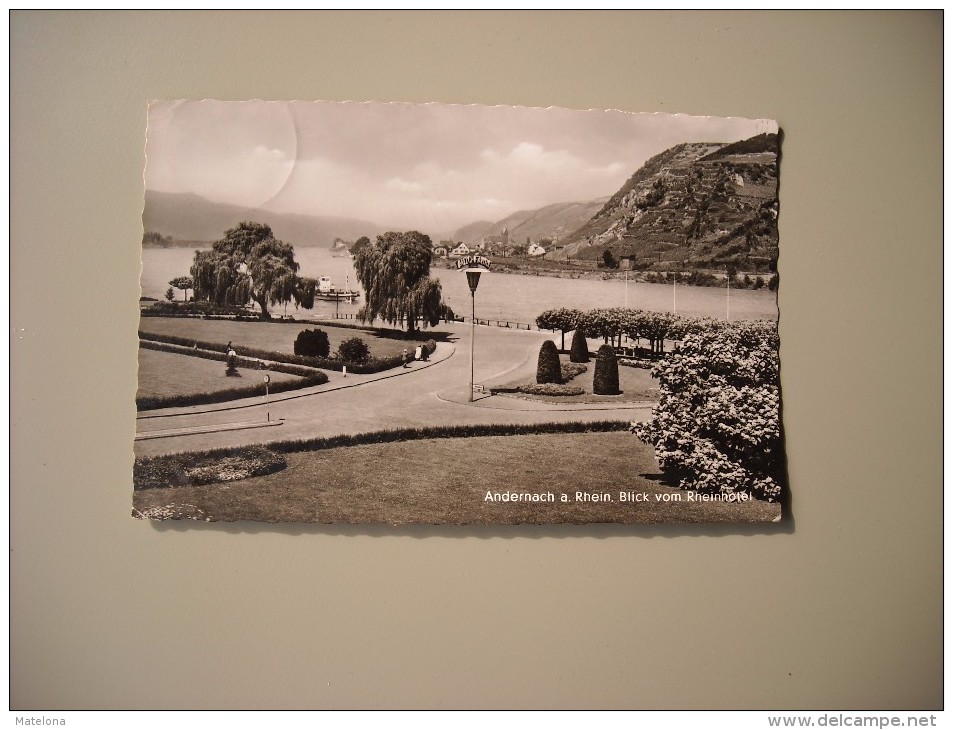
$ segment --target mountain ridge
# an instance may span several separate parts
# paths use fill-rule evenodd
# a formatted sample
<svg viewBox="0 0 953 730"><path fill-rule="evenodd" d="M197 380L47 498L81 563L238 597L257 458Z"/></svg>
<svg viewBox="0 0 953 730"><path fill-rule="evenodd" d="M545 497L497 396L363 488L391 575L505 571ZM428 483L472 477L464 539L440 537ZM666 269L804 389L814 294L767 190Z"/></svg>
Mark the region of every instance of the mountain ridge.
<svg viewBox="0 0 953 730"><path fill-rule="evenodd" d="M733 265L755 271L775 271L778 252L778 218L779 135L767 133L733 143L681 143L648 159L592 218L566 237L559 251L548 254L551 258L592 260L603 258L608 251L612 259L628 258L633 268L709 268Z"/></svg>
<svg viewBox="0 0 953 730"><path fill-rule="evenodd" d="M221 239L225 231L245 220L252 220L269 225L277 238L293 245L303 247L317 246L330 247L336 237L352 241L362 236L372 237L391 229L368 221L339 217L278 213L259 208L244 207L212 201L192 193L169 193L146 190L142 221L145 231L153 231L180 241L209 242Z"/></svg>

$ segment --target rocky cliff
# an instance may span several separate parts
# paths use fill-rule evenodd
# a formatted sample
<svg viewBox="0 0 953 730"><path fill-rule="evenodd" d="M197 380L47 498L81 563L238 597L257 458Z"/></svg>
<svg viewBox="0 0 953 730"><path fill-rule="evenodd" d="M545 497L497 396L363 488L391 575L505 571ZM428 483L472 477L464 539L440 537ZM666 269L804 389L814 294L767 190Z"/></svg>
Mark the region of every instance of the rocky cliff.
<svg viewBox="0 0 953 730"><path fill-rule="evenodd" d="M720 268L731 265L745 271L774 271L778 253L778 186L779 142L777 134L765 134L735 143L682 143L649 159L589 221L562 240L565 246L553 254L558 258L601 259L607 249L616 260L629 256L634 268Z"/></svg>

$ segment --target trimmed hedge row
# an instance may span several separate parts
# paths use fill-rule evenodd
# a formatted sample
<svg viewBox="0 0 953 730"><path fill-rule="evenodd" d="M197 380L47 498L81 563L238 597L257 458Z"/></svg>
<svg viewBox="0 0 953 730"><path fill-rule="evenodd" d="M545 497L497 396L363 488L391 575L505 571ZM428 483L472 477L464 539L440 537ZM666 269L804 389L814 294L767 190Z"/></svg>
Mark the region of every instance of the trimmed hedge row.
<svg viewBox="0 0 953 730"><path fill-rule="evenodd" d="M548 383L546 384L533 384L523 385L516 388L517 392L533 395L546 396L574 396L583 395L585 392L583 388L564 384L558 384Z"/></svg>
<svg viewBox="0 0 953 730"><path fill-rule="evenodd" d="M372 358L363 363L348 362L334 358L309 357L264 350L242 346L241 350L244 355L277 362L308 367L335 370L339 371L346 365L349 371L356 374L372 374L393 368L404 363L399 355L388 358ZM175 336L146 333L139 330L139 339L190 347L194 346L208 350L225 352L226 344L208 342Z"/></svg>
<svg viewBox="0 0 953 730"><path fill-rule="evenodd" d="M386 339L392 339L412 341L420 341L425 337L432 338L435 333L433 330L428 332L417 330L410 337L405 330L376 327L369 325L352 324L341 320L300 320L296 324L304 324L317 325L347 329L351 329L373 333L377 336ZM445 337L445 333L436 332L443 338Z"/></svg>
<svg viewBox="0 0 953 730"><path fill-rule="evenodd" d="M409 427L347 435L271 443L268 447L278 453L291 453L370 444L430 439L568 433L596 433L628 430L630 421L608 420L591 422L553 422L537 424L485 424L442 426L417 428Z"/></svg>
<svg viewBox="0 0 953 730"><path fill-rule="evenodd" d="M279 372L305 378L322 377L327 383L327 375L315 368L278 362L263 362L238 356L235 365L248 369ZM227 362L227 354L183 346L148 340L140 340L140 347L153 350L185 355L215 361Z"/></svg>
<svg viewBox="0 0 953 730"><path fill-rule="evenodd" d="M266 444L267 448L276 453L298 453L344 447L417 440L521 435L618 432L628 430L632 424L628 421L614 420L586 422L551 422L535 424L485 424L424 427L410 427L364 432L358 434L274 442ZM137 461L148 458L153 460L179 458L185 453L195 458L212 458L234 456L237 450L233 446L198 452L185 452L153 457L140 457Z"/></svg>
<svg viewBox="0 0 953 730"><path fill-rule="evenodd" d="M140 316L187 316L191 317L216 316L232 316L244 319L260 320L259 316L251 315L247 310L231 305L221 305L204 302L165 302L154 300L156 302L150 307L141 309Z"/></svg>
<svg viewBox="0 0 953 730"><path fill-rule="evenodd" d="M217 391L209 391L198 393L170 396L136 397L136 407L138 411L152 410L164 408L181 407L212 404L264 395L264 383L259 383L255 385ZM327 378L323 373L315 376L303 378L299 381L286 381L271 383L269 392L273 394L321 385L327 382Z"/></svg>
<svg viewBox="0 0 953 730"><path fill-rule="evenodd" d="M349 435L272 443L261 446L229 447L196 452L183 452L136 459L133 470L134 490L195 485L189 472L200 468L202 479L207 475L206 467L213 466L216 460L234 460L252 464L262 474L276 472L285 466L281 454L296 453L372 444L426 439L572 433L600 433L626 431L630 426L629 422L608 420L588 423L578 422L531 424L495 424L392 429ZM271 458L268 454L279 456Z"/></svg>

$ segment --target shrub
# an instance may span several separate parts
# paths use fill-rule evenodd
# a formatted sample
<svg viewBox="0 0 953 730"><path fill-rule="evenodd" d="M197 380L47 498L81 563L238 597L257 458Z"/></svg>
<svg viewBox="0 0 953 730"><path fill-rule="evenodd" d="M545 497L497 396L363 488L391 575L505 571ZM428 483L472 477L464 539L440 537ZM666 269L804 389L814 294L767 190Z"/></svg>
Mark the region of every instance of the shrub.
<svg viewBox="0 0 953 730"><path fill-rule="evenodd" d="M432 354L436 351L437 346L436 342L432 339L426 341L424 346L428 354Z"/></svg>
<svg viewBox="0 0 953 730"><path fill-rule="evenodd" d="M593 384L593 392L597 395L616 395L620 394L619 385L618 363L613 348L608 345L602 345L597 352Z"/></svg>
<svg viewBox="0 0 953 730"><path fill-rule="evenodd" d="M545 340L540 348L538 360L536 382L540 384L550 383L561 384L562 380L559 356L554 342L550 340Z"/></svg>
<svg viewBox="0 0 953 730"><path fill-rule="evenodd" d="M585 394L584 389L580 387L561 384L548 383L544 384L532 384L520 386L516 389L519 392L532 395L549 396L576 396Z"/></svg>
<svg viewBox="0 0 953 730"><path fill-rule="evenodd" d="M570 361L574 363L585 363L589 362L589 354L588 343L582 330L578 329L574 332L571 344L570 357Z"/></svg>
<svg viewBox="0 0 953 730"><path fill-rule="evenodd" d="M589 368L585 365L580 363L570 363L561 363L561 374L563 382L567 382L582 373L586 372Z"/></svg>
<svg viewBox="0 0 953 730"><path fill-rule="evenodd" d="M362 338L356 337L343 340L339 345L337 352L338 358L347 362L362 363L367 361L370 356L370 351L368 346Z"/></svg>
<svg viewBox="0 0 953 730"><path fill-rule="evenodd" d="M746 492L773 502L780 497L783 481L783 447L780 424L780 393L777 327L773 322L740 322L708 327L688 336L679 350L658 363L653 373L660 381L660 400L651 421L632 427L640 439L654 446L661 469L683 488L724 495Z"/></svg>
<svg viewBox="0 0 953 730"><path fill-rule="evenodd" d="M317 329L303 330L298 334L294 343L294 354L303 356L318 357L328 357L330 350L330 343L327 335L323 330Z"/></svg>
<svg viewBox="0 0 953 730"><path fill-rule="evenodd" d="M228 449L224 454L212 456L201 453L186 453L155 457L147 457L136 460L133 471L134 490L187 486L197 486L226 481L231 481L274 473L286 467L285 459L279 454L263 446L248 446Z"/></svg>

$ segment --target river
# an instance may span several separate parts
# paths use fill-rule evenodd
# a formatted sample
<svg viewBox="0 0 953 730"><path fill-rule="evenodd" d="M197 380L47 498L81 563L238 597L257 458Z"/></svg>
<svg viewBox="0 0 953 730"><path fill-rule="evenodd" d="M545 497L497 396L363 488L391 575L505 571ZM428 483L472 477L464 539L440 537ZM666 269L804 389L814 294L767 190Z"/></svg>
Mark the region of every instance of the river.
<svg viewBox="0 0 953 730"><path fill-rule="evenodd" d="M482 275L475 299L476 317L483 319L533 323L538 314L547 309L565 307L585 310L600 307L627 307L659 311L675 311L679 314L720 318L777 320L778 314L776 293L765 290L731 290L730 295L725 289L689 286L578 279L487 272ZM163 299L171 279L189 274L194 251L182 248L158 249L144 249L141 282L143 296ZM327 248L302 247L295 250L301 276L330 276L335 286L358 288L351 258L333 257ZM431 274L440 280L445 300L457 315L470 315L471 300L465 274L451 270L434 269ZM301 319L323 319L341 313L356 313L362 303L316 301L314 310L296 310L293 304L288 305L287 313ZM273 307L272 312L277 315L285 313L285 307ZM182 291L175 290L176 298L181 299Z"/></svg>

